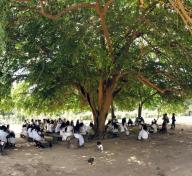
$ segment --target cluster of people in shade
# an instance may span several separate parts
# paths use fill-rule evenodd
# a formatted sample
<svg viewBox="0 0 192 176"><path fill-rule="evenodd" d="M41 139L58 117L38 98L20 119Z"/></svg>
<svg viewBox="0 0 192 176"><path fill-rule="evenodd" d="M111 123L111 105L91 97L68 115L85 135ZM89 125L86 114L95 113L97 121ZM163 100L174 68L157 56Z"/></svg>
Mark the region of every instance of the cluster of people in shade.
<svg viewBox="0 0 192 176"><path fill-rule="evenodd" d="M168 129L169 119L167 115L167 113L163 114L163 119L162 117L163 122L161 126L161 129L160 127L157 123L157 120L155 119L152 120L151 124L146 124L143 118L144 117L137 117L134 123L130 118L126 124L126 118L123 118L121 123L118 122L117 119L109 120L106 126L106 131L107 133L111 133L113 137L115 137L119 135L119 133L124 133L127 135L131 134L130 133L129 128L132 126L138 126L139 130L138 136L138 140L144 140L148 139L150 133L156 133L158 132L163 133L167 133ZM175 124L176 120L174 112L172 115L171 121L172 119L171 128L171 129L175 129Z"/></svg>
<svg viewBox="0 0 192 176"><path fill-rule="evenodd" d="M45 137L46 134L54 134L60 137L62 141L66 141L73 137L77 139L80 147L84 146L86 140L93 139L96 133L96 130L94 125L91 121L87 126L83 121L77 120L74 124L74 120L70 121L65 119L60 118L56 120L46 119L40 120L36 120L32 119L31 121L25 120L22 128L21 137L29 138L35 143L37 147L42 147L42 142L46 140ZM163 122L160 129L156 119L152 120L151 124L146 124L142 117L137 117L134 123L131 118L127 121L125 117L120 122L115 118L107 122L105 129L106 134L112 137L117 137L123 133L127 136L130 134L130 130L133 126L137 126L139 129L137 140L147 140L150 133L155 133L159 132L166 133L168 129L169 119L166 113L163 116ZM15 146L16 141L15 138L15 133L9 129L9 125L2 125L0 128L0 146L2 151L6 145L11 146ZM173 112L172 117L171 129L175 129L175 124L176 120L175 115ZM101 144L97 146L101 147Z"/></svg>
<svg viewBox="0 0 192 176"><path fill-rule="evenodd" d="M31 122L30 122L26 120L25 121L22 127L22 131L21 135L25 137L28 137L32 139L36 142L37 146L40 146L41 142L45 140L44 137L45 134L56 134L60 136L62 140L62 141L66 141L72 137L72 136L78 139L79 143L79 147L81 147L83 146L85 142L84 137L85 139L85 136L93 137L95 133L94 126L92 122L87 126L82 122L81 123L78 119L75 124L73 121L67 121L69 120L59 118L58 120L43 119L43 121L39 120L33 120L32 118Z"/></svg>

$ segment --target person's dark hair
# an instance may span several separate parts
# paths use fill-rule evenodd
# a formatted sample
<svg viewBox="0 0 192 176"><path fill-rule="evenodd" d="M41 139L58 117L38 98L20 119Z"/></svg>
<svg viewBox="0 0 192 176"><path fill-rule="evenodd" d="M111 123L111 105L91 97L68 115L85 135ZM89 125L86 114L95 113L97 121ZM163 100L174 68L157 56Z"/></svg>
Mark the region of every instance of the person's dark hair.
<svg viewBox="0 0 192 176"><path fill-rule="evenodd" d="M147 131L148 129L146 124L143 125L143 130Z"/></svg>
<svg viewBox="0 0 192 176"><path fill-rule="evenodd" d="M1 128L1 131L2 129L5 133L7 131L7 127L3 125Z"/></svg>
<svg viewBox="0 0 192 176"><path fill-rule="evenodd" d="M92 128L94 128L94 125L91 121L89 126Z"/></svg>
<svg viewBox="0 0 192 176"><path fill-rule="evenodd" d="M82 121L79 125L79 127L82 127L84 124Z"/></svg>
<svg viewBox="0 0 192 176"><path fill-rule="evenodd" d="M15 133L14 132L10 132L9 137L11 137L15 138Z"/></svg>
<svg viewBox="0 0 192 176"><path fill-rule="evenodd" d="M101 145L101 142L99 141L97 141L97 145Z"/></svg>
<svg viewBox="0 0 192 176"><path fill-rule="evenodd" d="M63 121L60 128L61 129L63 128L66 127L66 125Z"/></svg>
<svg viewBox="0 0 192 176"><path fill-rule="evenodd" d="M79 128L80 127L76 126L74 128L74 133L79 133Z"/></svg>
<svg viewBox="0 0 192 176"><path fill-rule="evenodd" d="M72 127L73 125L74 127L74 123L72 119L70 123Z"/></svg>
<svg viewBox="0 0 192 176"><path fill-rule="evenodd" d="M68 120L66 123L66 126L69 126L70 124L70 122Z"/></svg>

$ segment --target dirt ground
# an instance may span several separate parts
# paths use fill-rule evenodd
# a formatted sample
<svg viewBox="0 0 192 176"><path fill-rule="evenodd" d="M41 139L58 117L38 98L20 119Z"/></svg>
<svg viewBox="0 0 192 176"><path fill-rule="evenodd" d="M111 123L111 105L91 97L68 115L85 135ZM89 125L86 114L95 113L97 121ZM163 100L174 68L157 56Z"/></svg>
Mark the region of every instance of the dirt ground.
<svg viewBox="0 0 192 176"><path fill-rule="evenodd" d="M104 148L104 152L100 153L95 150L96 141L88 142L85 147L80 149L69 149L63 144L55 144L52 148L40 149L35 148L33 144L29 144L23 139L18 139L18 143L15 149L8 150L6 156L0 156L0 176L116 176L114 175L122 176L192 176L192 126L180 126L174 131L169 131L169 134L163 134L151 135L149 141L136 141L136 134L133 134L128 137L124 137L113 139L106 139L102 141ZM94 156L95 160L93 165L88 164L87 159ZM181 130L183 127L184 131Z"/></svg>

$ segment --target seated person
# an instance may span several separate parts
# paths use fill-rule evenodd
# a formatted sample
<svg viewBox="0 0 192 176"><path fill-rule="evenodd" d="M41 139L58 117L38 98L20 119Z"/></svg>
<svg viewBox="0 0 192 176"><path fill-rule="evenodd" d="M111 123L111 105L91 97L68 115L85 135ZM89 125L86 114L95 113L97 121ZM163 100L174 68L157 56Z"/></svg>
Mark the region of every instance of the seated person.
<svg viewBox="0 0 192 176"><path fill-rule="evenodd" d="M7 129L4 125L0 127L0 151L2 155L4 150L4 149L7 143L7 139L8 133L7 134Z"/></svg>
<svg viewBox="0 0 192 176"><path fill-rule="evenodd" d="M147 128L147 126L148 125L144 124L140 132L139 131L138 140L143 140L141 139L146 140L147 140L149 135Z"/></svg>
<svg viewBox="0 0 192 176"><path fill-rule="evenodd" d="M56 126L55 129L55 133L59 133L60 132L60 128L62 124L62 122L60 121L58 121Z"/></svg>
<svg viewBox="0 0 192 176"><path fill-rule="evenodd" d="M129 135L129 132L128 127L126 123L126 118L124 118L123 117L122 122L123 123L119 124L121 134L122 133L126 133L124 134Z"/></svg>
<svg viewBox="0 0 192 176"><path fill-rule="evenodd" d="M40 130L41 129L37 127L32 130L33 135L33 139L36 144L36 146L40 148L44 148L45 147L45 139L44 138ZM50 142L46 141L47 142L49 143L46 144L49 144L49 147L52 147L52 145L51 141L48 141Z"/></svg>
<svg viewBox="0 0 192 176"><path fill-rule="evenodd" d="M128 126L133 126L133 122L132 119L129 118L128 122Z"/></svg>
<svg viewBox="0 0 192 176"><path fill-rule="evenodd" d="M115 123L114 122L113 127L112 133L113 137L117 137L119 133L119 127L117 123Z"/></svg>
<svg viewBox="0 0 192 176"><path fill-rule="evenodd" d="M90 139L93 139L94 135L95 137L95 132L93 123L91 121L90 124L87 130L88 136Z"/></svg>
<svg viewBox="0 0 192 176"><path fill-rule="evenodd" d="M156 124L152 124L151 127L151 132L153 133L157 133L158 131L158 125Z"/></svg>
<svg viewBox="0 0 192 176"><path fill-rule="evenodd" d="M15 134L12 130L7 137L9 146L14 147L15 147L16 141Z"/></svg>
<svg viewBox="0 0 192 176"><path fill-rule="evenodd" d="M47 123L47 132L49 133L53 133L54 131L54 121L52 119L50 122L48 121L50 123Z"/></svg>
<svg viewBox="0 0 192 176"><path fill-rule="evenodd" d="M110 120L109 120L106 126L106 130L108 133L112 133L113 129L112 121Z"/></svg>
<svg viewBox="0 0 192 176"><path fill-rule="evenodd" d="M27 137L28 136L27 129L27 125L24 124L22 127L21 137Z"/></svg>
<svg viewBox="0 0 192 176"><path fill-rule="evenodd" d="M144 124L144 120L143 117L137 117L135 121L135 124L138 125L143 125Z"/></svg>
<svg viewBox="0 0 192 176"><path fill-rule="evenodd" d="M157 133L158 129L157 121L154 119L152 122L152 123L150 127L150 132L153 133Z"/></svg>
<svg viewBox="0 0 192 176"><path fill-rule="evenodd" d="M79 133L78 132L75 128L74 137L78 139L79 143L79 147L83 147L85 142L84 139L83 135L82 135Z"/></svg>
<svg viewBox="0 0 192 176"><path fill-rule="evenodd" d="M60 131L60 135L62 136L62 140L64 141L67 140L68 137L73 136L73 126L71 126L69 121L66 122L66 127L62 128Z"/></svg>
<svg viewBox="0 0 192 176"><path fill-rule="evenodd" d="M32 135L33 126L31 125L29 125L27 131L28 137L32 139L33 139L33 133Z"/></svg>
<svg viewBox="0 0 192 176"><path fill-rule="evenodd" d="M82 121L80 124L80 130L79 128L80 134L81 134L85 136L87 133L87 127Z"/></svg>

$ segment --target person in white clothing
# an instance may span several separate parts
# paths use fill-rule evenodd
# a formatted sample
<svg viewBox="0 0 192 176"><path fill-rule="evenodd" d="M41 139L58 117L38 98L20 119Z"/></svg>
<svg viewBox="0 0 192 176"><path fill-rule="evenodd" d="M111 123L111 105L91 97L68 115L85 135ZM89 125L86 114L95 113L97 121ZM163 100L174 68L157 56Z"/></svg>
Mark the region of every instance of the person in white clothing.
<svg viewBox="0 0 192 176"><path fill-rule="evenodd" d="M28 136L28 137L33 139L32 128L32 127L33 126L29 125L27 130Z"/></svg>
<svg viewBox="0 0 192 176"><path fill-rule="evenodd" d="M55 129L55 133L59 133L60 132L60 128L62 123L58 121L56 126Z"/></svg>
<svg viewBox="0 0 192 176"><path fill-rule="evenodd" d="M82 135L86 135L87 133L87 127L83 122L81 123L80 124L80 134Z"/></svg>
<svg viewBox="0 0 192 176"><path fill-rule="evenodd" d="M7 138L8 134L6 131L7 131L7 128L5 126L1 126L0 129L0 152L3 156L3 153L5 146L7 142Z"/></svg>
<svg viewBox="0 0 192 176"><path fill-rule="evenodd" d="M69 121L66 122L66 127L60 130L60 135L62 136L62 140L64 141L68 139L67 138L70 136L73 136L73 129L74 131L73 126L70 125Z"/></svg>
<svg viewBox="0 0 192 176"><path fill-rule="evenodd" d="M11 131L8 136L8 142L10 146L15 147L16 142L15 133L12 131Z"/></svg>
<svg viewBox="0 0 192 176"><path fill-rule="evenodd" d="M141 139L147 140L149 135L147 128L146 124L145 126L144 124L143 126L140 132L139 131L138 140L143 140Z"/></svg>
<svg viewBox="0 0 192 176"><path fill-rule="evenodd" d="M82 135L78 133L74 133L74 137L78 139L79 141L79 147L80 147L84 146L84 142L85 144L84 139Z"/></svg>
<svg viewBox="0 0 192 176"><path fill-rule="evenodd" d="M4 126L2 126L0 130L0 141L6 143L7 143L7 136L10 135L6 132L7 130L8 129Z"/></svg>
<svg viewBox="0 0 192 176"><path fill-rule="evenodd" d="M123 118L122 120L122 124L120 124L120 129L121 133L125 133L128 137L129 133L128 126L126 123L126 118Z"/></svg>
<svg viewBox="0 0 192 176"><path fill-rule="evenodd" d="M42 139L40 131L35 128L34 130L33 128L32 134L33 132L33 137L34 141L39 141L37 142L43 141L43 137Z"/></svg>
<svg viewBox="0 0 192 176"><path fill-rule="evenodd" d="M27 131L27 127L28 126L24 125L22 127L21 137L27 137L28 135Z"/></svg>

